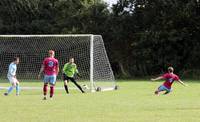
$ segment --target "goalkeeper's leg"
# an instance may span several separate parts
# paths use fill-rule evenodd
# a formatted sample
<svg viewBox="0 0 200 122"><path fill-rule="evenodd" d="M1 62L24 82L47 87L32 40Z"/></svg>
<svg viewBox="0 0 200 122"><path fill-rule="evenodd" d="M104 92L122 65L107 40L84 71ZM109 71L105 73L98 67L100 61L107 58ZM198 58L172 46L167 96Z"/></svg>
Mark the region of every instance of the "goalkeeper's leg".
<svg viewBox="0 0 200 122"><path fill-rule="evenodd" d="M79 89L82 93L86 93L85 92L81 87L75 80L74 78L70 78L70 79Z"/></svg>
<svg viewBox="0 0 200 122"><path fill-rule="evenodd" d="M64 87L67 94L69 94L68 85L67 86L68 80L65 80L64 83Z"/></svg>
<svg viewBox="0 0 200 122"><path fill-rule="evenodd" d="M68 86L67 83L68 85L68 80L67 76L63 73L64 86L66 93L69 94Z"/></svg>

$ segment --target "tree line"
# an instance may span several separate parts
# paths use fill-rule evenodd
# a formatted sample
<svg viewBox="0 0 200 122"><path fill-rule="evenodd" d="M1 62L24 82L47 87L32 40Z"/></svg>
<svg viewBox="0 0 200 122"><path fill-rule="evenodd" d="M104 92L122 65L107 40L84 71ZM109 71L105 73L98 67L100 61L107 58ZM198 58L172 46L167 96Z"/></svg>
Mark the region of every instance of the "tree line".
<svg viewBox="0 0 200 122"><path fill-rule="evenodd" d="M101 0L0 0L0 34L89 34L99 34L103 36L108 55L115 74L117 78L128 78L141 77L159 74L165 72L168 66L172 66L175 68L175 72L186 78L200 78L200 8L200 4L198 0L118 0L118 2L110 7L106 3Z"/></svg>

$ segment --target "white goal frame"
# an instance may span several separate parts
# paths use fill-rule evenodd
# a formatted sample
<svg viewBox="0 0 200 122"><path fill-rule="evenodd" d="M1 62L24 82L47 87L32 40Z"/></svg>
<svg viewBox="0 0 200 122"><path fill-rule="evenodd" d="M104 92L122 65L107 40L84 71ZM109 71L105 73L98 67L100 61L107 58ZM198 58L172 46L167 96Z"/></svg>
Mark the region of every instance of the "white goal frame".
<svg viewBox="0 0 200 122"><path fill-rule="evenodd" d="M95 85L94 78L94 36L99 36L101 35L85 34L59 34L45 35L41 34L43 35L0 35L0 37L80 37L89 36L90 38L90 72L89 76L90 75L89 79L90 81L90 86L91 84L90 88L91 92L93 92L97 91L97 86ZM114 80L114 85L111 87L102 89L102 88L99 89L102 91L115 90L119 87L116 86L116 82ZM103 44L106 56L107 60L108 58L107 54L105 48L105 47ZM112 70L111 74L114 76L114 74ZM109 66L111 69L111 66L109 62Z"/></svg>

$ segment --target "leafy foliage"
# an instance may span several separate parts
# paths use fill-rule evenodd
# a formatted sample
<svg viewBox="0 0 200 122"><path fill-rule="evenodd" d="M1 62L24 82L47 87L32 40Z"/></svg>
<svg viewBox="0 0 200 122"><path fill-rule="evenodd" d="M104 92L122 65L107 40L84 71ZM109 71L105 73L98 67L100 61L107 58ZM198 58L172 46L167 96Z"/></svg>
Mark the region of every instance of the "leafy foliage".
<svg viewBox="0 0 200 122"><path fill-rule="evenodd" d="M200 51L199 47L200 45L200 4L195 0L120 0L110 8L108 8L106 3L101 0L0 0L0 33L3 34L75 34L79 33L81 34L86 33L99 34L103 35L108 54L117 77L132 77L152 75L164 72L167 66L174 66L177 73L195 78L200 71L199 59Z"/></svg>

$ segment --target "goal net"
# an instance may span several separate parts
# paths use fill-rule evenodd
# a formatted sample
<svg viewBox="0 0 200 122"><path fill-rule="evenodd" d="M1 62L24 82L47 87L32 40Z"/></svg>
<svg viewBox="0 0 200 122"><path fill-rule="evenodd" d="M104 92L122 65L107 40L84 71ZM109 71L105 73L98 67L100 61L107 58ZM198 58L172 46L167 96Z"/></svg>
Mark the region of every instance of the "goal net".
<svg viewBox="0 0 200 122"><path fill-rule="evenodd" d="M91 91L96 90L110 90L115 89L115 80L112 69L107 56L103 41L102 36L98 35L0 35L0 78L5 80L8 70L8 66L11 62L13 57L17 56L20 57L20 63L17 70L17 78L25 80L26 79L36 79L40 69L43 59L48 56L48 50L55 50L55 57L59 60L60 68L60 72L57 79L61 80L62 70L65 63L67 63L70 57L74 57L79 71L82 77L78 81L83 85L87 85Z"/></svg>

